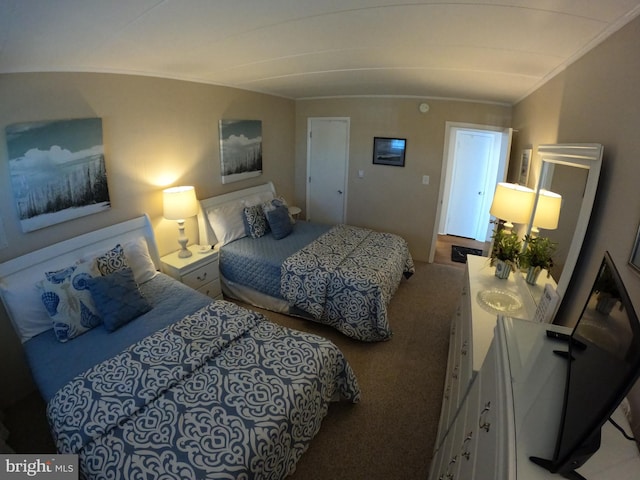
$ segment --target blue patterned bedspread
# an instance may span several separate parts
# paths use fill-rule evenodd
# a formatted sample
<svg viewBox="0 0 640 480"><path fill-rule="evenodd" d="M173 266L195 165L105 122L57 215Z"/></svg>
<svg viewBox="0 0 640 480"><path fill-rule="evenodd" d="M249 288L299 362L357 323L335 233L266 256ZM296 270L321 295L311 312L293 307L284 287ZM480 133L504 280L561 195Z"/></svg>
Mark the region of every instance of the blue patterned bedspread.
<svg viewBox="0 0 640 480"><path fill-rule="evenodd" d="M379 341L389 339L392 333L387 316L387 305L397 289L403 275L408 277L416 271L405 240L395 234L379 232L347 225L338 225L285 260L282 265L281 278L281 294L290 304L307 312L320 322L330 325L350 337L365 341Z"/></svg>
<svg viewBox="0 0 640 480"><path fill-rule="evenodd" d="M58 391L48 405L47 412L58 450L62 453L78 453L82 478L137 479L280 479L295 470L295 464L319 429L331 401L341 399L359 402L360 392L355 376L339 349L331 342L320 337L284 328L268 322L262 315L220 300L141 340L119 354L78 376Z"/></svg>

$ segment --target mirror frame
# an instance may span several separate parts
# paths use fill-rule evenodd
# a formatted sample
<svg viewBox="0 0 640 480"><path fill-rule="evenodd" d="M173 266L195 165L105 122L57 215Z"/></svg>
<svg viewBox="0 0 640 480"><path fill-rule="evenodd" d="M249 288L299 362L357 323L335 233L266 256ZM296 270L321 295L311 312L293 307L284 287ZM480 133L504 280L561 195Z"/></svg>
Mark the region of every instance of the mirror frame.
<svg viewBox="0 0 640 480"><path fill-rule="evenodd" d="M541 184L544 179L542 174L545 164L557 164L580 168L588 170L588 174L583 197L575 229L568 252L567 257L560 276L557 280L557 292L561 301L566 291L576 265L584 239L594 203L602 162L603 148L602 144L588 143L578 144L551 144L539 145L537 149L540 160L540 165L537 171L538 175L536 189L536 198L532 215L526 230L528 235L532 230L532 225Z"/></svg>

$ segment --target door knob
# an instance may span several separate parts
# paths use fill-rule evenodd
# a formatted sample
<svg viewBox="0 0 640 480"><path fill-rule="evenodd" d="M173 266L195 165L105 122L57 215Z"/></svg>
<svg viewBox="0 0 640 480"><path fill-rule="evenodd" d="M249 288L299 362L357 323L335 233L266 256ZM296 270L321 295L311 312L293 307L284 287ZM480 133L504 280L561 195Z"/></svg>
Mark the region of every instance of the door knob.
<svg viewBox="0 0 640 480"><path fill-rule="evenodd" d="M342 190L338 190L338 193L341 194L344 192Z"/></svg>

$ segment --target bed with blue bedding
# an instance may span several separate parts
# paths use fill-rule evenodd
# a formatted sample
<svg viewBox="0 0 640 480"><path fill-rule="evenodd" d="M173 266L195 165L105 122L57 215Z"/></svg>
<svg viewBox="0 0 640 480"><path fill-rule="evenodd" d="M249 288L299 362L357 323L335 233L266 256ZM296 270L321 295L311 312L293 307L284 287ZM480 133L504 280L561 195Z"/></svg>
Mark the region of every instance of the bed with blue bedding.
<svg viewBox="0 0 640 480"><path fill-rule="evenodd" d="M138 262L125 247L125 268L113 260L112 249L94 260L105 259L110 273L97 273L89 267L96 253L116 240L127 241L143 227L147 233L151 261L159 260L147 218L134 221L134 231L121 237L113 235L109 228L43 249L0 265L0 291L6 309L23 344L33 376L47 404L47 415L59 453L79 454L80 477L90 479L179 479L230 478L281 479L294 471L296 463L318 431L331 401L359 402L360 392L354 373L337 346L324 338L274 325L262 315L226 301L215 301L157 271L149 260ZM125 272L142 281L136 284L136 297L146 301L145 310L112 330L107 310L97 308L105 324L96 323L82 293L100 283L112 284L112 278L121 278ZM50 318L39 297L50 289L38 279L53 271L64 295L77 289L81 325L63 330L50 327L62 321L56 316ZM123 304L115 307L116 312L128 311L131 295L116 289ZM57 316L66 299L59 297ZM103 302L94 295L95 307ZM89 279L85 272L93 272L95 276Z"/></svg>
<svg viewBox="0 0 640 480"><path fill-rule="evenodd" d="M220 253L219 262L224 295L264 308L302 317L328 325L354 339L370 342L387 340L393 335L387 312L388 304L403 278L409 278L414 271L414 265L406 241L398 235L347 225L323 225L306 222L292 222L284 236L269 218L268 208L282 208L283 200L274 197L273 184L268 184L200 201L201 209L199 216L201 242L216 244ZM258 235L247 224L264 208L270 229L262 225Z"/></svg>

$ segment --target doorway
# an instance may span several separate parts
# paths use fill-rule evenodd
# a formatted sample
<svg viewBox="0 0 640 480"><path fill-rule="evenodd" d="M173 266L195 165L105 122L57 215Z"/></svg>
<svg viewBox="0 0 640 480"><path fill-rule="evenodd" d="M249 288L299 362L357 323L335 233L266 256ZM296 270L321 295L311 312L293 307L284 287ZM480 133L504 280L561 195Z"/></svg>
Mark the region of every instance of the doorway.
<svg viewBox="0 0 640 480"><path fill-rule="evenodd" d="M324 118L308 118L307 149L307 179L306 218L317 223L334 224L345 223L346 211L350 118L341 118L328 117Z"/></svg>
<svg viewBox="0 0 640 480"><path fill-rule="evenodd" d="M512 129L492 126L446 122L445 139L440 193L429 259L433 262L438 243L438 239L447 234L480 242L490 241L492 231L489 211L495 184L506 179L512 135Z"/></svg>

